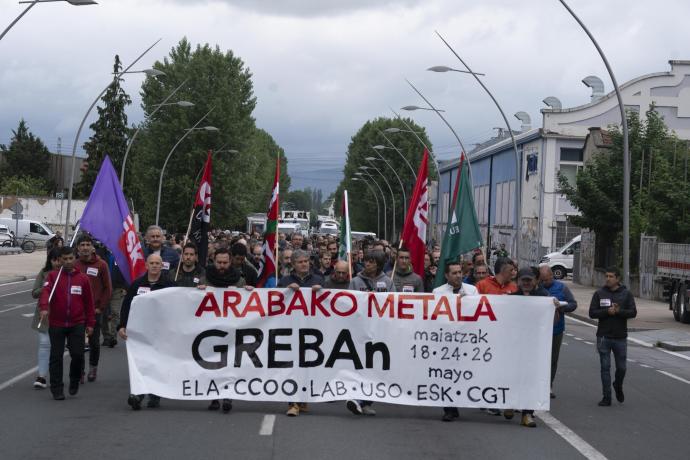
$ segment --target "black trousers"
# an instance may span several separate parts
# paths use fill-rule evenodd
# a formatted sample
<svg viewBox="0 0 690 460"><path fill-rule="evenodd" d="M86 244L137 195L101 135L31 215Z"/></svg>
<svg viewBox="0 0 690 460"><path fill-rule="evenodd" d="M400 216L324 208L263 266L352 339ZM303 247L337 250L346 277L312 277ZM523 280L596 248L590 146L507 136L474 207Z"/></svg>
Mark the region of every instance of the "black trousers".
<svg viewBox="0 0 690 460"><path fill-rule="evenodd" d="M50 383L51 391L55 392L62 391L64 387L63 376L63 356L66 344L67 345L71 359L69 374L70 381L79 381L84 362L85 325L81 324L70 327L49 327L49 333L51 345L49 364Z"/></svg>
<svg viewBox="0 0 690 460"><path fill-rule="evenodd" d="M93 367L97 367L99 362L100 354L100 336L102 321L102 314L96 314L96 321L93 332L89 339L89 364Z"/></svg>

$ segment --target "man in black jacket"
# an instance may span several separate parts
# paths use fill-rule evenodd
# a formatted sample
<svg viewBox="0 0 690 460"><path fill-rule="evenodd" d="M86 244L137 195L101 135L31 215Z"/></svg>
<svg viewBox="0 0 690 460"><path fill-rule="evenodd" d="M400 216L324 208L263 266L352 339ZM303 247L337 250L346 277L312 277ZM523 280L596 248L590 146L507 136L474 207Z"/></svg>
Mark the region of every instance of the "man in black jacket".
<svg viewBox="0 0 690 460"><path fill-rule="evenodd" d="M169 287L174 287L175 285L167 276L163 274L163 261L160 255L150 254L146 260L147 272L141 277L135 280L128 289L127 293L123 301L120 316L120 322L117 328L118 334L123 340L127 340L127 324L132 301L137 295L144 295L150 292ZM144 395L138 395L130 394L128 398L128 404L135 410L140 410ZM149 394L147 407L152 408L156 408L160 406L160 396Z"/></svg>
<svg viewBox="0 0 690 460"><path fill-rule="evenodd" d="M598 406L611 406L611 377L610 373L611 361L611 351L614 356L616 369L613 386L617 400L621 403L624 401L623 382L626 372L627 346L627 319L636 317L637 313L634 297L630 291L620 283L620 271L615 268L608 268L605 273L606 279L605 286L595 292L590 303L589 316L593 319L598 319L597 338L597 349L599 353L601 370L601 378L603 390L603 397Z"/></svg>
<svg viewBox="0 0 690 460"><path fill-rule="evenodd" d="M170 276L175 278L176 285L180 287L195 287L201 284L205 284L205 271L202 265L198 261L198 257L196 245L191 242L187 242L184 247L182 254L182 261L178 270Z"/></svg>

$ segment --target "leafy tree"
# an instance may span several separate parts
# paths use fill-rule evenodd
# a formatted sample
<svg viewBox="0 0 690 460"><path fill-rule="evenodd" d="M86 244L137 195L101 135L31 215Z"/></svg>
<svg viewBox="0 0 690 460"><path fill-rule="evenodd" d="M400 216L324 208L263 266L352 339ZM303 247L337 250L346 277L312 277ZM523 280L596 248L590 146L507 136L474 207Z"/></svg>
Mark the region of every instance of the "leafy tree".
<svg viewBox="0 0 690 460"><path fill-rule="evenodd" d="M312 197L311 190L308 188L303 190L295 190L288 193L285 197L283 204L290 209L312 211Z"/></svg>
<svg viewBox="0 0 690 460"><path fill-rule="evenodd" d="M87 166L77 187L77 194L83 197L88 197L92 188L105 156L109 154L115 170L119 173L129 137L129 130L127 124L126 108L131 104L131 99L121 86L122 78L115 78L101 99L104 107L97 107L99 118L89 126L94 133L84 145L84 149L88 155ZM113 69L114 75L122 71L122 65L118 55L116 54Z"/></svg>
<svg viewBox="0 0 690 460"><path fill-rule="evenodd" d="M377 231L376 201L372 194L370 187L360 181L353 181L362 166L370 167L374 165L385 175L394 193L396 208L396 231L400 234L403 224L403 208L408 208L415 182L414 175L407 164L388 142L386 136L407 159L416 174L422 158L424 149L416 138L413 133L407 132L408 126L417 133L427 146L432 147L424 128L418 125L412 119L405 119L406 126L401 120L382 117L367 121L352 138L348 148L343 180L335 193L335 211L340 212L343 190L348 189L350 205L349 209L353 230L364 231ZM388 210L388 228L392 230L392 205L390 191L379 174L373 170L368 170L384 192ZM399 182L390 167L396 171L403 184L408 202L404 204ZM436 176L434 164L430 159L429 164L430 177L432 181ZM372 162L365 159L369 157L379 158L379 154L387 160L391 167L380 159ZM387 128L398 128L401 132L389 134L382 134ZM378 189L369 177L362 176L378 194ZM384 144L386 149L376 151L371 147ZM381 238L384 234L383 229L384 220L381 216ZM383 200L379 197L382 214L383 212Z"/></svg>
<svg viewBox="0 0 690 460"><path fill-rule="evenodd" d="M646 119L641 121L637 112L628 112L629 136L629 148L631 159L630 220L631 269L637 268L641 233L655 235L663 241L683 243L690 242L690 190L687 186L685 167L688 152L685 144L669 131L662 118L652 107L646 112ZM609 257L598 257L599 265L620 263L623 216L622 208L623 164L622 133L615 126L611 131L613 146L610 153L597 153L577 175L576 184L570 184L564 176L558 173L559 189L580 212L580 216L572 216L568 219L575 225L593 230L597 234L598 252L608 253Z"/></svg>
<svg viewBox="0 0 690 460"><path fill-rule="evenodd" d="M13 131L13 135L9 146L0 145L0 150L3 155L3 161L0 167L0 183L5 184L13 177L23 177L22 181L27 184L29 179L42 179L42 188L46 190L53 187L49 183L50 153L41 140L30 132L27 123L22 119L19 123L17 130ZM31 195L37 195L37 192L32 192Z"/></svg>
<svg viewBox="0 0 690 460"><path fill-rule="evenodd" d="M34 196L44 196L49 195L49 185L45 179L28 176L12 176L4 179L0 188L0 195Z"/></svg>
<svg viewBox="0 0 690 460"><path fill-rule="evenodd" d="M182 136L206 114L212 110L199 126L215 126L218 132L200 130L189 134L173 153L165 171L161 203L160 224L172 230L184 231L187 225L191 203L196 188L195 177L204 163L207 150L220 150L214 157L214 179L212 225L224 228L243 227L248 213L266 211L273 183L275 159L280 154L282 193L288 192L289 180L284 153L268 133L256 127L252 114L256 104L250 72L239 57L231 51L222 51L218 46L198 45L194 49L185 37L170 52L163 60L155 63L153 67L166 73L165 77L145 80L141 92L144 111L147 117L128 159L125 193L132 198L145 226L154 221L159 178L165 158ZM189 108L174 106L164 107L153 118L149 116L168 95L186 81L170 102L185 100L196 104ZM240 153L232 153L227 150L235 150Z"/></svg>

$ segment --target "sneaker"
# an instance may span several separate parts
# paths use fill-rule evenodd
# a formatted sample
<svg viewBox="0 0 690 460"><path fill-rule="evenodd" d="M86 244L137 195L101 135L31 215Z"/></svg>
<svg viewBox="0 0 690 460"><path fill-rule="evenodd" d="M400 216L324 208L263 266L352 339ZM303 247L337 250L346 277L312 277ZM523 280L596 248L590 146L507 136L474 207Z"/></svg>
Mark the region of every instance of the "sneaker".
<svg viewBox="0 0 690 460"><path fill-rule="evenodd" d="M353 414L358 415L363 415L363 410L359 402L355 400L348 400L346 404L347 409L351 411Z"/></svg>
<svg viewBox="0 0 690 460"><path fill-rule="evenodd" d="M159 408L160 406L160 397L152 395L150 395L147 404L147 408Z"/></svg>
<svg viewBox="0 0 690 460"><path fill-rule="evenodd" d="M226 414L230 412L232 408L232 400L228 399L223 399L222 404L222 409L223 413L227 413Z"/></svg>
<svg viewBox="0 0 690 460"><path fill-rule="evenodd" d="M455 417L453 413L448 412L444 412L444 414L442 417L442 421L446 422L450 422L454 421Z"/></svg>
<svg viewBox="0 0 690 460"><path fill-rule="evenodd" d="M623 391L622 385L619 385L615 383L614 382L613 387L615 392L615 396L618 402L623 403L625 399L625 397Z"/></svg>
<svg viewBox="0 0 690 460"><path fill-rule="evenodd" d="M598 404L598 405L603 407L610 406L611 406L611 400L610 398L604 397Z"/></svg>
<svg viewBox="0 0 690 460"><path fill-rule="evenodd" d="M65 400L65 396L63 391L61 390L56 390L58 391L53 391L52 394L54 400Z"/></svg>
<svg viewBox="0 0 690 460"><path fill-rule="evenodd" d="M298 403L298 405L301 413L302 412L307 412L309 411L307 403Z"/></svg>
<svg viewBox="0 0 690 460"><path fill-rule="evenodd" d="M550 393L550 399L555 399L556 397L555 393L551 392Z"/></svg>
<svg viewBox="0 0 690 460"><path fill-rule="evenodd" d="M96 380L97 374L97 368L95 367L91 367L93 368L90 368L87 378L88 382L93 382Z"/></svg>
<svg viewBox="0 0 690 460"><path fill-rule="evenodd" d="M362 406L362 411L363 415L370 416L375 416L376 414L376 410L370 405L364 405L366 406Z"/></svg>
<svg viewBox="0 0 690 460"><path fill-rule="evenodd" d="M128 398L128 403L131 407L133 410L137 411L141 409L141 403L142 399L139 395L130 394Z"/></svg>
<svg viewBox="0 0 690 460"><path fill-rule="evenodd" d="M499 416L502 414L501 410L497 409L486 409L486 410L490 415Z"/></svg>
<svg viewBox="0 0 690 460"><path fill-rule="evenodd" d="M299 405L295 403L289 405L289 409L287 410L286 415L292 417L298 416L300 411Z"/></svg>
<svg viewBox="0 0 690 460"><path fill-rule="evenodd" d="M88 352L90 351L90 347L88 343L86 344L85 344L84 348L84 352Z"/></svg>
<svg viewBox="0 0 690 460"><path fill-rule="evenodd" d="M514 410L510 409L507 409L503 411L503 415L506 420L510 420L513 419L514 415Z"/></svg>
<svg viewBox="0 0 690 460"><path fill-rule="evenodd" d="M47 388L47 383L45 378L43 377L38 376L32 386L36 389L43 389Z"/></svg>
<svg viewBox="0 0 690 460"><path fill-rule="evenodd" d="M77 394L79 390L79 386L80 384L78 380L71 380L68 389L68 393L73 396Z"/></svg>
<svg viewBox="0 0 690 460"><path fill-rule="evenodd" d="M219 400L212 400L208 407L208 410L213 410L211 411L219 410L220 408L220 404Z"/></svg>
<svg viewBox="0 0 690 460"><path fill-rule="evenodd" d="M530 414L523 414L521 420L521 425L527 427L536 427L536 423L532 415Z"/></svg>

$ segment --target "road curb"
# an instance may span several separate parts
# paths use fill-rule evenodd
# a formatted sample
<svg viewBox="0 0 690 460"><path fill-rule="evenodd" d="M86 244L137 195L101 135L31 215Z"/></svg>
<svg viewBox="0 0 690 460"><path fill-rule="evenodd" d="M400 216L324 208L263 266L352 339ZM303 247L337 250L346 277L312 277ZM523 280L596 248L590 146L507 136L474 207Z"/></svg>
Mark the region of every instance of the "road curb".
<svg viewBox="0 0 690 460"><path fill-rule="evenodd" d="M659 341L656 345L657 347L666 349L672 351L679 352L686 351L690 351L690 342L669 342Z"/></svg>

